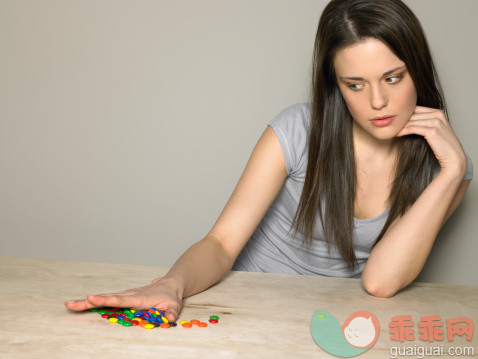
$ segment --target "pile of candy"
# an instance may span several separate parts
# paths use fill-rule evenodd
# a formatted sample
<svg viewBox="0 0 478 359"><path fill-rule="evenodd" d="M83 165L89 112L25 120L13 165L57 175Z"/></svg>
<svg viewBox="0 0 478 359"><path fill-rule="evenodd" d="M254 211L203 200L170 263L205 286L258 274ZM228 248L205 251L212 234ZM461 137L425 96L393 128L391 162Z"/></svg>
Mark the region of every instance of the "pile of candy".
<svg viewBox="0 0 478 359"><path fill-rule="evenodd" d="M124 326L140 326L146 329L152 329L156 327L167 328L178 326L176 322L169 322L165 315L164 311L153 308L146 310L135 310L126 308L122 309L118 308L102 307L104 308L91 308L90 311L97 312L104 318L108 319L112 323L122 324ZM184 320L180 321L181 326L185 328L191 328L194 323L199 327L207 327L207 323L194 319L188 321ZM219 317L217 316L210 316L209 323L218 323Z"/></svg>

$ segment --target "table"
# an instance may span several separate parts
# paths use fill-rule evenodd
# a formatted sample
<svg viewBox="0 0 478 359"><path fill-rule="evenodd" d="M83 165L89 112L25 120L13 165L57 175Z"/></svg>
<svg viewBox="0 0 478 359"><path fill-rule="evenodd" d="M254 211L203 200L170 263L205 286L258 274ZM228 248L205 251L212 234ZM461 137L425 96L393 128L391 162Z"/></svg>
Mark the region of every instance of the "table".
<svg viewBox="0 0 478 359"><path fill-rule="evenodd" d="M341 325L354 311L365 310L374 313L380 322L380 334L374 346L358 358L391 358L390 349L394 346L471 346L478 355L476 332L470 342L458 335L452 342L446 341L429 343L418 339L418 323L422 316L440 315L443 322L450 318L467 317L478 325L478 286L449 285L414 283L391 298L376 298L366 293L359 279L231 271L219 282L205 291L184 299L178 321L196 319L207 322L210 315L216 314L220 317L218 325L209 323L207 328L156 328L149 330L138 327L125 327L109 322L92 311L74 312L64 306L64 300L85 298L87 294L115 292L151 283L152 280L167 273L168 267L0 257L0 358L129 358L133 357L214 358L336 358L319 347L312 338L310 327L313 312L319 309L325 310L334 315ZM415 324L415 341L391 341L389 324L394 316L410 315Z"/></svg>

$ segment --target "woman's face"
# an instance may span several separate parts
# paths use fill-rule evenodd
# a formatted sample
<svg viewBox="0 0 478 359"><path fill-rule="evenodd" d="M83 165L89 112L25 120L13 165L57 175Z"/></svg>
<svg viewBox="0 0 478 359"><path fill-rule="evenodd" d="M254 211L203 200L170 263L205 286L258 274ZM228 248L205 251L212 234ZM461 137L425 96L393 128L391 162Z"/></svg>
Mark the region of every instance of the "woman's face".
<svg viewBox="0 0 478 359"><path fill-rule="evenodd" d="M393 140L413 114L416 106L417 98L416 89L404 63L382 42L376 39L369 39L347 47L337 53L334 60L335 71L338 85L349 110L354 120L354 137L358 137L371 140L377 139L382 140ZM377 126L370 120L383 115L397 116L389 125Z"/></svg>

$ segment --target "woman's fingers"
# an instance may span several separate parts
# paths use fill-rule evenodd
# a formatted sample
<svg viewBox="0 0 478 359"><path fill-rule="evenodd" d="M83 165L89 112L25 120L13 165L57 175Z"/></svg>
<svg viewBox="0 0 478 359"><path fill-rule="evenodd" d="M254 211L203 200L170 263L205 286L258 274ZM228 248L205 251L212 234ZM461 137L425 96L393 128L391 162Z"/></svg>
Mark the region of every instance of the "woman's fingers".
<svg viewBox="0 0 478 359"><path fill-rule="evenodd" d="M110 293L106 294L104 293L96 295L88 295L86 299L82 300L72 301L66 301L65 304L66 307L73 310L79 310L77 311L85 310L96 307L109 306L109 303L118 302L122 302L116 297L120 297L120 293ZM119 307L119 305L110 305L113 306ZM108 299L113 297L115 299Z"/></svg>
<svg viewBox="0 0 478 359"><path fill-rule="evenodd" d="M416 112L433 112L437 110L434 108L427 107L423 106L419 106L417 105L415 109Z"/></svg>
<svg viewBox="0 0 478 359"><path fill-rule="evenodd" d="M142 299L136 295L118 295L96 296L91 296L93 295L87 297L87 300L92 303L98 307L113 307L124 308L126 307L136 309L142 309Z"/></svg>
<svg viewBox="0 0 478 359"><path fill-rule="evenodd" d="M65 301L65 305L68 309L76 311L81 311L86 309L86 305L80 303L84 301Z"/></svg>
<svg viewBox="0 0 478 359"><path fill-rule="evenodd" d="M165 315L168 320L174 322L178 317L179 312L181 307L179 303L175 301L171 301L168 306L165 312Z"/></svg>
<svg viewBox="0 0 478 359"><path fill-rule="evenodd" d="M85 299L85 300L70 301L66 301L65 304L66 307L71 310L77 311L81 311L86 310L97 306L93 304L92 303Z"/></svg>
<svg viewBox="0 0 478 359"><path fill-rule="evenodd" d="M431 126L429 126L409 125L405 127L396 135L399 136L411 134L417 134L422 136L426 138L429 137L438 135L439 131L437 127Z"/></svg>
<svg viewBox="0 0 478 359"><path fill-rule="evenodd" d="M96 307L106 307L129 308L139 310L148 309L154 307L165 312L165 317L170 321L177 321L182 304L182 298L179 297L177 287L173 282L165 281L160 284L159 279L153 280L152 284L122 291L118 293L114 293L94 295L88 295L86 299L72 302L65 302L65 306L72 310L81 311Z"/></svg>

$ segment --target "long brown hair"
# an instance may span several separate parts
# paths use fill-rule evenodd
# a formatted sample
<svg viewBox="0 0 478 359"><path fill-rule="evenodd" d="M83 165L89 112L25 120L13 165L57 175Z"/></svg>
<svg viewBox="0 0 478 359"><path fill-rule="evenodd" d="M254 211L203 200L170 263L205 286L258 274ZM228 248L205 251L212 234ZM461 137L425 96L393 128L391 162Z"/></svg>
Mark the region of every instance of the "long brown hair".
<svg viewBox="0 0 478 359"><path fill-rule="evenodd" d="M401 0L332 0L326 6L320 18L313 53L313 69L310 93L311 115L306 176L298 208L293 221L294 238L302 225L305 233L303 242L310 248L317 212L321 221L329 251L333 241L350 271L358 265L353 246L353 235L354 221L353 216L356 181L355 159L352 132L353 120L337 84L333 61L337 52L346 47L371 38L380 40L387 45L394 54L405 63L417 91L417 105L440 109L448 116L443 93L424 32L418 19ZM413 204L432 179L439 164L426 140L417 134L396 138L397 160L394 169L394 179L387 203L391 207L386 223L372 246L378 243L392 222Z"/></svg>

